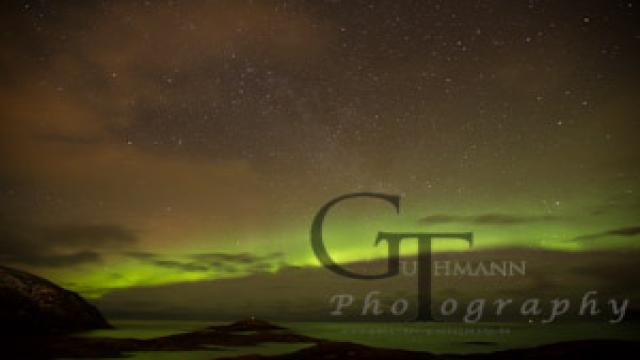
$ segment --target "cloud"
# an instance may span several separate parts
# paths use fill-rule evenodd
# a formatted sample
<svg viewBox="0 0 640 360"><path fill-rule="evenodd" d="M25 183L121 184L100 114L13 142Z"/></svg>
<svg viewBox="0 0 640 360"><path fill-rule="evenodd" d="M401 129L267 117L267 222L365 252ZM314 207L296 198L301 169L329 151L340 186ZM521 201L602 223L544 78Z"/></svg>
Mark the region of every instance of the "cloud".
<svg viewBox="0 0 640 360"><path fill-rule="evenodd" d="M270 260L275 260L283 257L284 253L276 252L264 256L260 256L244 252L242 253L213 253L195 254L190 256L197 260L203 261L236 263L239 264L253 264L262 262Z"/></svg>
<svg viewBox="0 0 640 360"><path fill-rule="evenodd" d="M277 261L282 265L283 263L284 254L280 252L276 252L262 256L260 256L244 252L235 254L225 253L215 253L195 254L190 257L207 263L211 266L221 271L233 273L242 272L255 273L264 272L270 270L274 267L273 263Z"/></svg>
<svg viewBox="0 0 640 360"><path fill-rule="evenodd" d="M574 238L570 241L590 241L610 236L626 237L630 237L635 236L640 234L640 226L633 226L631 227L619 228L597 233L582 235Z"/></svg>
<svg viewBox="0 0 640 360"><path fill-rule="evenodd" d="M548 215L530 216L523 216L500 214L487 214L467 216L438 214L436 215L426 216L418 221L423 224L463 223L481 225L516 225L530 223L551 222L560 220L561 218L557 216Z"/></svg>
<svg viewBox="0 0 640 360"><path fill-rule="evenodd" d="M203 272L211 270L209 267L195 263L182 262L170 260L157 260L152 262L157 266L169 268L176 269L188 272Z"/></svg>
<svg viewBox="0 0 640 360"><path fill-rule="evenodd" d="M135 232L128 228L117 225L24 225L8 224L2 220L0 224L0 260L4 263L13 263L33 266L52 267L58 267L99 262L102 258L98 250L112 249L135 243L138 238Z"/></svg>
<svg viewBox="0 0 640 360"><path fill-rule="evenodd" d="M153 286L140 286L113 290L97 301L98 305L107 315L133 318L141 315L150 318L204 318L209 317L242 318L251 314L280 321L287 320L331 320L329 299L336 294L346 293L353 294L355 298L354 304L345 312L359 316L365 296L373 289L381 290L380 298L384 304L387 295L393 301L398 297L405 297L413 302L416 292L415 276L405 276L369 281L356 280L338 276L321 267L289 267L273 272L255 272L242 276L191 281ZM634 287L634 277L629 275L640 253L636 251L622 252L572 252L517 248L448 253L440 252L434 254L434 261L480 262L510 260L527 262L525 277L513 277L435 276L432 291L434 303L438 304L448 297L454 297L462 303L475 298L513 298L515 303L534 296L546 302L561 295L578 304L586 289L600 289L601 295L629 298L633 304L640 294ZM387 262L381 260L360 263L374 272L384 271ZM411 318L415 307L411 306L407 314L407 319ZM149 299L157 299L151 306L145 302ZM415 259L406 257L407 262Z"/></svg>
<svg viewBox="0 0 640 360"><path fill-rule="evenodd" d="M270 5L224 4L213 3L185 3L181 11L191 14L188 20L175 17L175 8L171 5L141 7L124 4L110 4L102 12L91 6L80 8L60 4L51 6L60 17L51 24L68 41L64 51L50 51L45 59L33 54L49 47L51 41L33 26L32 11L6 12L0 16L19 36L8 36L0 62L4 81L0 85L0 96L3 100L0 154L3 160L0 176L14 184L12 197L4 200L3 207L25 219L61 218L80 223L87 219L145 227L145 240L150 243L188 236L187 232L204 232L215 229L220 238L244 228L247 222L259 227L271 205L264 181L253 161L253 153L266 157L271 146L260 147L271 126L269 121L261 121L240 132L223 124L229 118L261 118L261 102L247 101L237 104L241 115L229 104L238 92L236 79L246 76L244 90L247 99L259 97L265 88L274 92L272 101L298 97L287 94L292 85L276 76L279 67L290 68L291 63L306 66L308 61L317 61L326 48L324 38L305 14L278 11ZM33 199L43 193L70 203L62 214L55 213L58 202ZM202 119L199 131L186 124L196 117ZM288 120L274 110L273 118L288 127ZM127 18L134 14L136 26L147 30L132 29ZM285 107L269 106L282 112L289 112ZM72 79L64 74L84 74ZM32 210L28 204L38 202ZM217 80L203 83L204 78Z"/></svg>
<svg viewBox="0 0 640 360"><path fill-rule="evenodd" d="M164 259L161 255L149 252L131 251L133 252L125 252L123 255L155 266L188 272L205 272L211 270L209 266L193 261L186 262L182 261Z"/></svg>
<svg viewBox="0 0 640 360"><path fill-rule="evenodd" d="M149 260L154 258L158 256L157 255L153 253L147 252L134 251L131 251L123 253L123 255L140 260Z"/></svg>
<svg viewBox="0 0 640 360"><path fill-rule="evenodd" d="M187 260L166 259L163 255L147 252L126 252L124 255L155 266L174 269L189 272L206 272L208 271L226 273L251 273L268 271L274 267L273 262L278 260L282 263L283 253L276 252L265 255L257 255L246 252L238 253L212 253L194 254L187 256Z"/></svg>

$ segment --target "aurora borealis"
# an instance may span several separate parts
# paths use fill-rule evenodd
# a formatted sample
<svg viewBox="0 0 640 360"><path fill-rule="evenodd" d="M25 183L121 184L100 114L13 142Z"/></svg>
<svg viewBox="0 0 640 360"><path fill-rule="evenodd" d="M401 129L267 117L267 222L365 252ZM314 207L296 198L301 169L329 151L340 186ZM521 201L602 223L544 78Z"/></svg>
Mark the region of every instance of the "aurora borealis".
<svg viewBox="0 0 640 360"><path fill-rule="evenodd" d="M347 1L85 2L73 5L60 2L22 1L2 4L1 106L0 262L27 269L95 299L118 289L244 277L292 267L319 267L309 245L309 228L316 211L329 200L345 193L367 191L401 195L400 214L384 203L358 200L335 209L326 220L327 245L336 261L374 260L386 254L372 245L377 231L473 231L476 250L524 248L539 251L580 253L619 252L634 255L640 235L639 104L640 25L637 1L379 1ZM465 249L464 244L441 242L437 250ZM416 249L403 247L403 254L411 255Z"/></svg>

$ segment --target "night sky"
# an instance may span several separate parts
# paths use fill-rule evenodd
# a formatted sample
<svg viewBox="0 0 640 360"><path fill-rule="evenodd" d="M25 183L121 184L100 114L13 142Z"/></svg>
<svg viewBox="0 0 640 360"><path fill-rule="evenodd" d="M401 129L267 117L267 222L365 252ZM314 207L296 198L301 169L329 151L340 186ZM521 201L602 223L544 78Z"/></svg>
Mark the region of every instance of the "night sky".
<svg viewBox="0 0 640 360"><path fill-rule="evenodd" d="M327 220L327 245L337 260L363 260L385 255L372 245L376 231L474 231L477 248L523 248L588 252L638 249L640 232L639 129L640 2L633 1L194 1L84 2L76 4L42 1L3 2L1 14L0 96L2 100L0 142L0 261L50 278L89 297L98 297L114 289L275 272L286 266L319 266L309 245L309 226L316 211L330 199L349 192L370 191L402 195L400 215L381 202L359 200L336 209ZM439 249L457 249L456 242L440 242Z"/></svg>

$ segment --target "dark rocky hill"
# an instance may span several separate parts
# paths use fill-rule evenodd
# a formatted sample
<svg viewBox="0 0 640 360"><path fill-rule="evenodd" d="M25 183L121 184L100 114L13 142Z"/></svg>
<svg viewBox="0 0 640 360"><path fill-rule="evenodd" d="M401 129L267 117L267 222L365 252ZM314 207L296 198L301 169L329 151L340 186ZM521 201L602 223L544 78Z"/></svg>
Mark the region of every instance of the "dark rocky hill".
<svg viewBox="0 0 640 360"><path fill-rule="evenodd" d="M18 270L6 267L0 265L0 325L0 335L28 335L51 334L62 334L85 330L111 327L97 309L75 293L64 289L43 278Z"/></svg>

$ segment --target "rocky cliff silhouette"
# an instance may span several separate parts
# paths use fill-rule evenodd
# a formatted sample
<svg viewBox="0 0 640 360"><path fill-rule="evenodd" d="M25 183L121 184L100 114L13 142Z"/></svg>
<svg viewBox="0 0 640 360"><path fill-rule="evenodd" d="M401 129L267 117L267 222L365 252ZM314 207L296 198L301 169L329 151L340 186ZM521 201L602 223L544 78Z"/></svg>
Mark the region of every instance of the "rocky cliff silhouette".
<svg viewBox="0 0 640 360"><path fill-rule="evenodd" d="M63 334L86 330L111 327L97 309L75 293L60 287L47 280L20 270L0 266L0 325L0 335L28 335Z"/></svg>

